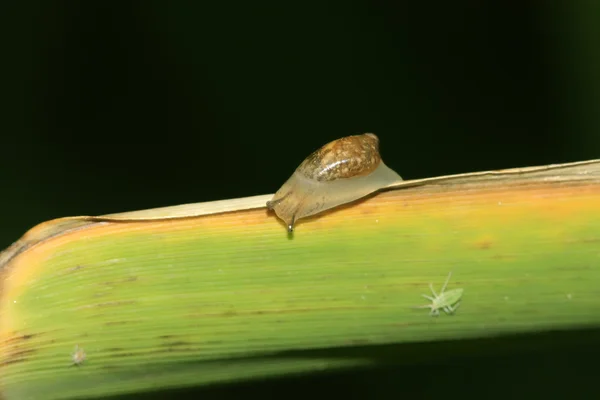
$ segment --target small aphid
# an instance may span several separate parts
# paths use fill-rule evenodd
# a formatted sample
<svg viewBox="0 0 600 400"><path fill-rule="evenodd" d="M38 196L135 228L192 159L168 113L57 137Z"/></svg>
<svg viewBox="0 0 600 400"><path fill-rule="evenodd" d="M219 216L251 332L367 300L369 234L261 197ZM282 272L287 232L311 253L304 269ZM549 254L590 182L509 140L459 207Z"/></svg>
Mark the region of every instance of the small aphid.
<svg viewBox="0 0 600 400"><path fill-rule="evenodd" d="M306 158L267 204L267 208L275 211L276 215L284 221L288 227L288 233L293 231L295 222L302 218L310 216L343 204L357 200L402 179L398 174L385 165L381 159L379 151L379 139L372 133L341 138L325 145Z"/></svg>
<svg viewBox="0 0 600 400"><path fill-rule="evenodd" d="M80 365L85 361L86 357L86 355L83 349L78 346L80 345L76 345L75 348L74 352L71 354L73 365L79 366Z"/></svg>
<svg viewBox="0 0 600 400"><path fill-rule="evenodd" d="M433 302L427 305L416 307L414 308L431 308L430 316L439 316L440 312L439 311L440 309L444 310L447 314L452 314L457 310L460 305L460 300L463 294L463 288L449 290L445 293L445 289L450 279L452 273L450 272L446 281L439 295L435 292L431 283L430 284L430 289L434 297L423 294L422 296Z"/></svg>

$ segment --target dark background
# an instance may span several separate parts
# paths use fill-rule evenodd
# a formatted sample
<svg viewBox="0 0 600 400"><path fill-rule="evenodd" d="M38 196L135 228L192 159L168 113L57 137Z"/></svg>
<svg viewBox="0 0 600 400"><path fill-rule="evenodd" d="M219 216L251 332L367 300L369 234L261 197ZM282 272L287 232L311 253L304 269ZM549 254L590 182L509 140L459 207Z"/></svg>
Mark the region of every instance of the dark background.
<svg viewBox="0 0 600 400"><path fill-rule="evenodd" d="M372 131L380 137L384 161L406 179L474 171L585 160L598 157L600 118L600 1L542 2L426 1L413 3L389 0L295 2L111 1L45 1L4 2L0 7L1 80L0 103L0 170L2 218L0 248L5 247L37 223L62 216L94 215L271 193L275 192L309 153L332 139ZM480 368L467 363L472 372Z"/></svg>

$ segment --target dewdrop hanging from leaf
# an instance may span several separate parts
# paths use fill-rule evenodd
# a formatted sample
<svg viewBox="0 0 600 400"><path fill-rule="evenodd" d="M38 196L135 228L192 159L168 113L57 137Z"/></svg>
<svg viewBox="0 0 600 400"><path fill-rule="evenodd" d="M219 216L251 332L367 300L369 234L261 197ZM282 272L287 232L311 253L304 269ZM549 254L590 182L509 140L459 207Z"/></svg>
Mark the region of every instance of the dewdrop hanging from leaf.
<svg viewBox="0 0 600 400"><path fill-rule="evenodd" d="M276 215L286 223L289 232L293 231L295 224L298 220L355 200L359 199L402 179L398 174L385 165L380 156L379 149L379 138L371 133L340 138L325 145L306 158L267 204L268 208L275 211Z"/></svg>

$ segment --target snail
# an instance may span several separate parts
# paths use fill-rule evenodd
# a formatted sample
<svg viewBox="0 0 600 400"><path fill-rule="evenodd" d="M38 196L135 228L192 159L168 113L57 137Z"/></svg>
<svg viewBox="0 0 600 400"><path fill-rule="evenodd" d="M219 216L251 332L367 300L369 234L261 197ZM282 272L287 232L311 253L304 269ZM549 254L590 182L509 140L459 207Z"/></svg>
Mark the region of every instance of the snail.
<svg viewBox="0 0 600 400"><path fill-rule="evenodd" d="M366 133L341 138L327 144L314 152L306 158L266 205L269 210L274 210L277 216L287 224L289 233L293 232L295 223L300 219L310 216L346 203L352 202L402 179L397 173L385 165L380 156L379 149L379 139L375 134Z"/></svg>

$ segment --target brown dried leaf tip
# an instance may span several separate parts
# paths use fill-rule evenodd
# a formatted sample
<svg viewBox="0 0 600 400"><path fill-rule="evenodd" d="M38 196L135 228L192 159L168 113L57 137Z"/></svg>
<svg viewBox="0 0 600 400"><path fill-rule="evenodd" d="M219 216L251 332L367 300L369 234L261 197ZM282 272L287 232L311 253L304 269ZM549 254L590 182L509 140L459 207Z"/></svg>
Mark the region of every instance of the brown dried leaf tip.
<svg viewBox="0 0 600 400"><path fill-rule="evenodd" d="M275 211L276 215L287 224L289 233L293 231L296 221L343 204L354 201L402 179L398 174L385 165L381 159L379 151L379 139L372 132L359 135L349 136L328 143L307 157L267 204L268 208Z"/></svg>

